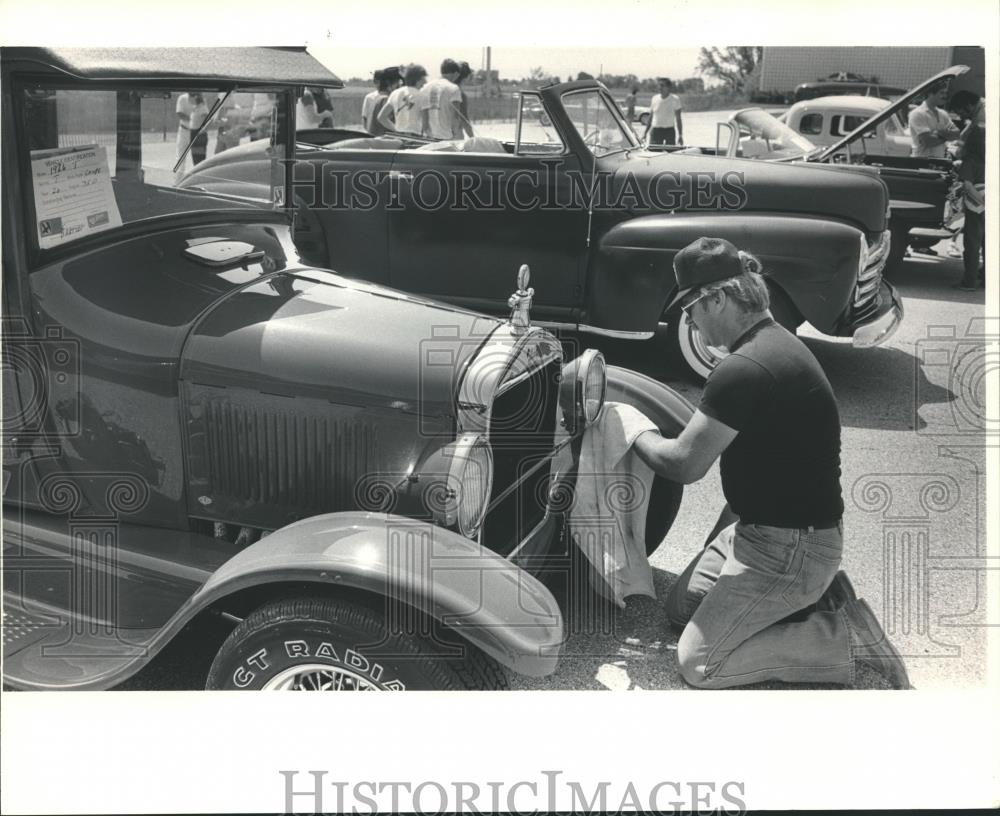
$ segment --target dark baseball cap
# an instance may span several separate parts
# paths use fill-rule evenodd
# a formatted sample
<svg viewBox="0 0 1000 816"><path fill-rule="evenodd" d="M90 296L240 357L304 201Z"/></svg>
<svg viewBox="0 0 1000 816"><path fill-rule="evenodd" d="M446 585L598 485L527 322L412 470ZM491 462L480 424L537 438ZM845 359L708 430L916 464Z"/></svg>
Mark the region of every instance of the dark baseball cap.
<svg viewBox="0 0 1000 816"><path fill-rule="evenodd" d="M669 310L692 291L705 285L740 275L744 271L739 251L733 244L726 239L702 237L696 240L678 252L673 261L678 290L668 305Z"/></svg>

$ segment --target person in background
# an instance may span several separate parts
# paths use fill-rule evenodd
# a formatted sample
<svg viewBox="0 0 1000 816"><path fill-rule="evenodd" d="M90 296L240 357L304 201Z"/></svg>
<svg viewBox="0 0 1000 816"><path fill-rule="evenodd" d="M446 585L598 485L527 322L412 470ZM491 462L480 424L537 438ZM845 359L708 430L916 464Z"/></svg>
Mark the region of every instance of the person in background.
<svg viewBox="0 0 1000 816"><path fill-rule="evenodd" d="M179 160L189 145L191 138L191 115L195 106L193 101L194 93L186 92L178 96L175 108L178 121L178 126L176 152L176 158Z"/></svg>
<svg viewBox="0 0 1000 816"><path fill-rule="evenodd" d="M334 125L333 108L333 104L328 92L325 88L317 87L310 89L316 105L316 111L319 117L319 122L318 127L323 128L332 128Z"/></svg>
<svg viewBox="0 0 1000 816"><path fill-rule="evenodd" d="M379 80L379 85L375 98L370 94L366 97L367 113L363 105L363 123L366 130L374 136L384 135L387 131L378 118L391 93L401 86L403 79L399 66L390 66L375 72Z"/></svg>
<svg viewBox="0 0 1000 816"><path fill-rule="evenodd" d="M404 72L404 85L391 92L376 119L389 132L394 132L418 135L423 135L424 120L426 116L427 101L423 89L427 81L427 71L422 65L410 64Z"/></svg>
<svg viewBox="0 0 1000 816"><path fill-rule="evenodd" d="M275 95L268 93L254 93L250 116L249 131L251 140L270 139L272 132L272 121L275 111Z"/></svg>
<svg viewBox="0 0 1000 816"><path fill-rule="evenodd" d="M637 94L639 90L639 86L633 86L625 99L625 113L627 122L632 123L635 118L635 110L637 99Z"/></svg>
<svg viewBox="0 0 1000 816"><path fill-rule="evenodd" d="M957 92L952 98L950 105L955 112L969 123L961 133L961 147L958 175L963 185L963 202L965 213L963 232L963 277L954 287L966 291L972 291L985 284L985 258L980 262L980 253L985 251L985 119L983 102L976 94L965 90Z"/></svg>
<svg viewBox="0 0 1000 816"><path fill-rule="evenodd" d="M674 145L683 145L682 104L678 96L673 93L673 82L668 78L661 76L658 80L660 92L652 97L649 121L643 136L644 141L649 136L647 144Z"/></svg>
<svg viewBox="0 0 1000 816"><path fill-rule="evenodd" d="M307 87L303 92L301 97L297 100L296 109L296 129L300 131L319 127L321 117L317 112L315 98L310 90Z"/></svg>
<svg viewBox="0 0 1000 816"><path fill-rule="evenodd" d="M239 145L242 136L246 131L246 127L242 120L243 111L238 103L231 97L223 104L218 113L218 128L215 149L216 154Z"/></svg>
<svg viewBox="0 0 1000 816"><path fill-rule="evenodd" d="M456 82L460 73L459 65L455 60L447 58L442 61L440 68L440 77L427 83L424 89L427 99L427 105L423 114L423 132L438 140L461 139L464 128L460 111L461 93Z"/></svg>
<svg viewBox="0 0 1000 816"><path fill-rule="evenodd" d="M912 155L917 157L932 158L947 158L946 144L957 139L960 134L946 111L942 109L946 103L948 95L948 82L940 82L930 88L922 104L913 109L909 114L908 121L912 142Z"/></svg>
<svg viewBox="0 0 1000 816"><path fill-rule="evenodd" d="M468 110L468 98L462 86L463 82L470 77L472 73L472 69L467 61L461 61L459 64L459 75L455 83L459 86L460 98L459 108L460 120L460 125L463 131L471 138L474 134Z"/></svg>
<svg viewBox="0 0 1000 816"><path fill-rule="evenodd" d="M377 87L365 95L362 102L361 115L362 126L368 130L368 123L371 116L371 112L377 99L383 95L383 69L374 70L373 79Z"/></svg>
<svg viewBox="0 0 1000 816"><path fill-rule="evenodd" d="M665 438L654 430L640 433L633 446L639 457L659 475L687 485L702 478L718 458L724 496L739 521L723 529L692 561L672 587L666 601L668 621L682 631L676 650L682 679L696 688L719 689L769 680L855 685L859 664L879 672L893 688L910 688L905 665L866 602L858 598L847 576L838 570L842 556L841 425L835 396L825 373L804 343L773 320L760 262L725 239L705 237L680 250L673 262L678 289L667 310L678 304L709 344L730 351L709 375L697 410L676 439Z"/></svg>
<svg viewBox="0 0 1000 816"><path fill-rule="evenodd" d="M189 116L190 134L193 139L190 152L192 165L196 165L205 159L207 151L208 139L207 129L196 136L194 135L206 120L209 110L201 92L194 92L189 95L191 107Z"/></svg>

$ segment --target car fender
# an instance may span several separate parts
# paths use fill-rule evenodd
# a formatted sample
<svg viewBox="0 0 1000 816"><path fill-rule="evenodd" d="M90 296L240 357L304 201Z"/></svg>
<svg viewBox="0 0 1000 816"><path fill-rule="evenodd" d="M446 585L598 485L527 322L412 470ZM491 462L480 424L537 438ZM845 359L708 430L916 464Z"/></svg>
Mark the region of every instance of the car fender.
<svg viewBox="0 0 1000 816"><path fill-rule="evenodd" d="M607 381L606 402L626 403L639 410L651 420L665 436L677 437L693 416L695 408L685 397L667 386L639 372L610 364L607 368Z"/></svg>
<svg viewBox="0 0 1000 816"><path fill-rule="evenodd" d="M694 406L685 398L674 390L647 376L632 370L611 365L607 369L607 382L606 401L627 404L639 410L657 426L663 436L676 439L694 414ZM658 544L673 526L684 494L684 485L656 475L652 485L646 522L646 538Z"/></svg>
<svg viewBox="0 0 1000 816"><path fill-rule="evenodd" d="M555 670L563 639L563 622L556 599L537 579L500 556L457 533L398 515L346 512L316 516L293 523L250 545L221 566L189 601L201 609L241 590L277 582L299 581L344 586L370 592L428 614L514 672L541 677Z"/></svg>
<svg viewBox="0 0 1000 816"><path fill-rule="evenodd" d="M806 215L776 214L747 214L728 212L689 212L642 216L616 225L602 236L588 272L585 324L607 331L653 333L677 287L671 262L678 251L701 236L724 238L761 259L765 276L788 296L805 320L824 333L834 333L839 319L849 304L856 281L864 234L855 227L833 220Z"/></svg>

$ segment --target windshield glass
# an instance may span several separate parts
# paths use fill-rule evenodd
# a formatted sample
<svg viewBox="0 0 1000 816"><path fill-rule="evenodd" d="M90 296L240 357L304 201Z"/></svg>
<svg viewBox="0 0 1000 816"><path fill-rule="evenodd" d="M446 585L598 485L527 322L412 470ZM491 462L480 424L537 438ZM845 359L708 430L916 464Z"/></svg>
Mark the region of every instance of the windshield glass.
<svg viewBox="0 0 1000 816"><path fill-rule="evenodd" d="M232 93L178 88L157 90L70 88L31 83L22 89L24 140L31 179L30 191L35 211L35 238L40 249L48 249L131 222L183 212L250 207L267 208L281 202L283 187L278 160L285 156L278 144L279 94ZM230 157L241 157L240 171L213 174L211 168ZM209 121L210 110L223 98L224 102ZM206 120L209 126L197 133Z"/></svg>
<svg viewBox="0 0 1000 816"><path fill-rule="evenodd" d="M761 109L751 109L737 112L732 119L740 128L740 154L746 157L765 157L806 155L817 147L808 139L794 131L787 125Z"/></svg>
<svg viewBox="0 0 1000 816"><path fill-rule="evenodd" d="M545 110L539 94L532 92L521 92L519 102L519 130L517 136L517 150L519 155L538 154L557 154L563 152L563 144L559 134Z"/></svg>
<svg viewBox="0 0 1000 816"><path fill-rule="evenodd" d="M608 154L638 147L639 145L633 132L624 122L616 106L609 102L598 89L565 93L562 97L563 105L572 123L592 153L599 157Z"/></svg>

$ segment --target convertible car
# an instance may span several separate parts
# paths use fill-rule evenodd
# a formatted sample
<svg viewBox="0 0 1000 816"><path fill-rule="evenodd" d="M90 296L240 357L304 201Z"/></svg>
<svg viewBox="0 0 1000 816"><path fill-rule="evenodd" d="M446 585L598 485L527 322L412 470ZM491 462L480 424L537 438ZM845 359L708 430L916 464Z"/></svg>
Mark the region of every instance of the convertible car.
<svg viewBox="0 0 1000 816"><path fill-rule="evenodd" d="M848 115L839 106L846 97L832 98L823 113L810 107L821 100L805 102L791 107L783 122L759 107L736 111L727 123L720 123L714 153L732 158L745 157L781 164L803 163L832 166L866 175L876 174L888 185L891 209L889 225L892 237L888 269L895 269L902 262L908 245L926 246L955 235L961 228L961 193L950 159L912 157L899 146L903 113L933 85L968 72L968 66L957 65L938 73L889 104L872 98L866 105L872 114L862 119L861 113ZM839 138L827 139L824 133L815 143L808 129L847 131Z"/></svg>
<svg viewBox="0 0 1000 816"><path fill-rule="evenodd" d="M885 341L903 315L894 290L881 280L889 249L887 188L877 176L799 165L783 165L644 149L607 90L597 81L583 80L522 92L515 134L509 141L481 137L437 143L411 136L351 138L351 134L300 134L293 175L297 247L305 257L343 273L495 314L507 309L509 270L526 261L539 284L533 312L544 325L633 340L666 337L667 350L682 368L703 379L720 358L679 309L667 310L675 287L671 261L677 251L703 234L727 238L763 260L776 319L793 330L805 320L828 335L853 338L860 347ZM180 182L184 189L227 191L267 158L260 146L246 145L204 161Z"/></svg>

